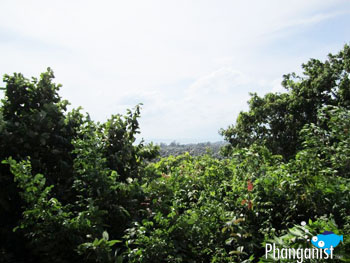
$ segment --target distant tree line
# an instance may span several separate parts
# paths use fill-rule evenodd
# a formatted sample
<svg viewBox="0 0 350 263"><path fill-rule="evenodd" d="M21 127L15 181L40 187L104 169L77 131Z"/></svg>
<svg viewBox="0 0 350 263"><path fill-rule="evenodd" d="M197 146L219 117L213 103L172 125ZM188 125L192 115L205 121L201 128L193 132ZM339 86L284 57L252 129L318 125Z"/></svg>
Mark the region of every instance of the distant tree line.
<svg viewBox="0 0 350 263"><path fill-rule="evenodd" d="M183 154L187 152L191 155L194 156L201 156L205 154L208 154L215 158L223 158L223 156L220 152L221 148L229 143L223 141L215 142L192 143L188 144L181 144L175 141L174 141L169 144L161 143L159 144L160 150L160 156L162 157L177 156Z"/></svg>

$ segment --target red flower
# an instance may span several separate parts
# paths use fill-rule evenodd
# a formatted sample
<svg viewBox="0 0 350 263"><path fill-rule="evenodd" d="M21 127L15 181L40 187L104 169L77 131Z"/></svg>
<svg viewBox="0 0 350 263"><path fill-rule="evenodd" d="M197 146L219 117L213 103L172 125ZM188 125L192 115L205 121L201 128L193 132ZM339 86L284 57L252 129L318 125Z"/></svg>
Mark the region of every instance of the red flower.
<svg viewBox="0 0 350 263"><path fill-rule="evenodd" d="M252 191L253 189L253 185L251 181L249 180L248 179L247 186L248 191Z"/></svg>

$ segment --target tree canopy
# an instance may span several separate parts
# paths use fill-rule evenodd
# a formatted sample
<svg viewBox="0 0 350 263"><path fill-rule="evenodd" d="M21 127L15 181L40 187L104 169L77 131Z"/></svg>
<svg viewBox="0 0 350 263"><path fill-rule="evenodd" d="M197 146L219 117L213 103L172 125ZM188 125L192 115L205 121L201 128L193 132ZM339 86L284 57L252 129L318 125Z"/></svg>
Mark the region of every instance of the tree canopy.
<svg viewBox="0 0 350 263"><path fill-rule="evenodd" d="M138 209L143 198L142 191L137 182L148 159L157 156L157 148L145 145L143 141L136 144L135 137L139 130L138 119L140 115L140 105L136 106L134 111L128 110L127 115L114 115L103 124L93 122L89 116L81 113L81 108L67 112L68 102L58 96L60 85L53 83L53 72L50 68L38 78L26 79L22 74L4 75L5 97L2 101L0 125L0 159L11 165L0 164L0 179L2 188L0 194L0 205L1 215L1 239L8 241L1 244L1 255L9 260L16 256L18 260L40 260L56 262L75 259L79 260L78 254L74 251L81 244L90 240L87 236L100 239L105 230L111 238L119 239L130 222L139 215ZM101 246L108 246L108 238ZM87 249L83 245L78 248ZM13 233L15 226L17 230Z"/></svg>
<svg viewBox="0 0 350 263"><path fill-rule="evenodd" d="M350 47L346 44L343 49L336 55L329 54L327 60L323 62L316 59L311 59L306 63L302 65L303 73L300 77L294 73L284 75L282 83L287 92L283 93L269 93L262 97L259 96L255 93L251 94L251 98L249 101L249 111L240 113L235 124L226 129L222 129L221 133L232 147L227 147L226 151L229 152L234 148L246 147L254 143L263 144L274 154L282 155L285 159L289 159L295 156L296 152L302 148L300 136L300 130L307 124L317 122L317 113L319 109L326 105L340 106L350 108L350 81L349 77L350 69Z"/></svg>

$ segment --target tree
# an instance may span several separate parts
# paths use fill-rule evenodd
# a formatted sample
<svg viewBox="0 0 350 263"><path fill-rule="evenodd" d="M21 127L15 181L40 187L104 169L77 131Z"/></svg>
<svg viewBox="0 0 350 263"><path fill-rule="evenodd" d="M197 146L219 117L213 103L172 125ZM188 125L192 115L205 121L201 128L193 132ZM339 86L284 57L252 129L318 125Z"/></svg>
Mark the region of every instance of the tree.
<svg viewBox="0 0 350 263"><path fill-rule="evenodd" d="M345 45L343 49L336 55L329 54L327 59L324 63L316 59L312 59L307 63L302 65L303 71L303 76L298 76L294 73L285 75L284 74L282 84L287 91L286 93L269 93L262 97L252 93L249 103L249 111L240 113L235 124L225 129L219 131L230 144L225 150L226 154L232 153L232 148L246 147L254 143L263 144L274 154L282 155L286 159L294 157L296 152L301 149L300 131L307 123L315 123L317 119L317 111L325 105L342 106L350 109L350 81L349 77L350 69L350 49L349 45Z"/></svg>
<svg viewBox="0 0 350 263"><path fill-rule="evenodd" d="M29 80L22 75L16 73L12 76L4 75L5 89L5 97L2 101L0 127L0 161L11 156L18 161L29 158L30 156L33 173L41 173L46 175L47 184L56 186L53 190L64 203L69 199L69 190L72 183L72 168L74 156L71 152L73 148L71 141L75 136L76 130L80 125L81 120L79 114L73 113L67 116L65 114L68 102L59 98L58 91L60 86L52 82L54 75L52 70L48 67L47 72L41 74L40 79L33 78ZM17 255L24 250L24 240L19 236L15 239L12 230L18 223L22 213L23 201L18 194L18 190L8 166L0 165L0 178L2 189L0 196L0 210L2 215L0 220L2 228L1 234L3 240L10 241L2 244L1 250L11 250Z"/></svg>
<svg viewBox="0 0 350 263"><path fill-rule="evenodd" d="M143 141L136 143L136 135L139 131L138 119L140 115L140 105L136 106L133 112L129 109L126 116L114 115L105 123L96 123L87 115L80 113L80 108L67 112L68 102L61 99L58 93L60 85L53 83L54 73L49 69L38 79L27 80L22 74L4 75L5 97L0 108L0 160L5 160L0 166L1 191L0 196L0 233L2 241L0 247L0 257L6 261L27 262L69 262L73 261L96 262L115 262L117 252L123 248L111 248L121 240L125 230L134 221L138 221L143 209L141 204L144 200L144 194L138 182L142 175L146 162L159 154L157 148L152 145L145 145Z"/></svg>

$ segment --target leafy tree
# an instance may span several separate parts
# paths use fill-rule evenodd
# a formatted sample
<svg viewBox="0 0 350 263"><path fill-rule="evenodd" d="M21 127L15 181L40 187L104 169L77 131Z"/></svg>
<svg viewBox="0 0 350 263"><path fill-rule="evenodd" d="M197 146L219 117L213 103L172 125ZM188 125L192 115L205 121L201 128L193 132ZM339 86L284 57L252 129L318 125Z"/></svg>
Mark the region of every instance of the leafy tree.
<svg viewBox="0 0 350 263"><path fill-rule="evenodd" d="M303 155L303 158L307 158L307 162L312 163L315 168L317 167L319 171L330 176L338 176L346 178L350 178L350 138L349 134L350 126L350 111L344 107L328 106L319 110L317 124L312 123L305 125L301 132L301 135L304 140L303 143L305 150L297 154Z"/></svg>
<svg viewBox="0 0 350 263"><path fill-rule="evenodd" d="M114 115L104 124L92 122L88 115L80 114L80 108L67 113L68 102L59 98L58 91L60 86L52 82L54 75L50 68L38 80L34 78L30 81L21 74L5 75L5 94L0 111L0 158L7 161L0 166L0 180L2 190L0 194L1 224L0 231L1 239L8 242L1 242L0 255L6 260L33 262L69 262L73 261L96 262L113 262L120 259L118 253L123 251L123 246L115 246L123 236L125 229L142 216L143 210L141 204L144 199L144 194L138 182L143 174L143 170L147 162L159 153L156 146L145 145L143 141L136 143L136 135L139 131L138 119L140 115L140 105L136 106L134 111L128 110L127 116Z"/></svg>
<svg viewBox="0 0 350 263"><path fill-rule="evenodd" d="M1 113L0 160L11 156L18 161L30 157L34 173L45 173L48 185L53 184L57 186L53 191L65 202L69 199L69 193L71 182L73 161L74 157L71 153L73 149L71 142L81 121L78 115L73 113L66 117L65 113L68 102L60 99L58 92L60 85L53 84L54 73L48 68L47 72L41 74L40 79L27 80L22 74L4 75L5 89L5 97L2 101ZM2 228L1 234L4 239L9 241L2 244L1 250L15 250L14 254L20 255L25 248L22 238L12 234L12 230L17 224L22 212L23 200L19 197L17 187L13 180L13 176L10 172L8 166L0 165L0 178L2 189L0 196L1 204L0 210L2 215L0 220Z"/></svg>
<svg viewBox="0 0 350 263"><path fill-rule="evenodd" d="M252 93L249 103L249 111L240 113L235 124L227 128L226 130L222 129L221 133L232 146L226 147L226 154L232 153L232 147L246 147L254 143L266 145L270 149L272 153L282 155L285 159L289 159L295 156L296 152L302 148L299 131L307 124L316 122L318 109L326 105L342 106L350 109L350 81L349 77L350 69L350 47L345 44L344 49L335 55L329 54L327 60L323 62L316 59L312 59L307 63L302 65L303 71L303 75L298 77L295 73L284 75L282 84L286 89L287 93L269 93L262 97Z"/></svg>
<svg viewBox="0 0 350 263"><path fill-rule="evenodd" d="M101 131L104 143L104 155L107 159L108 165L111 169L116 170L122 180L129 178L127 177L133 178L137 177L143 165L144 161L155 158L158 154L158 148L150 144L146 147L143 140L135 146L136 136L139 132L138 118L140 117L140 105L136 105L133 113L131 110L127 110L127 116L118 115L114 115L105 123L101 125Z"/></svg>

